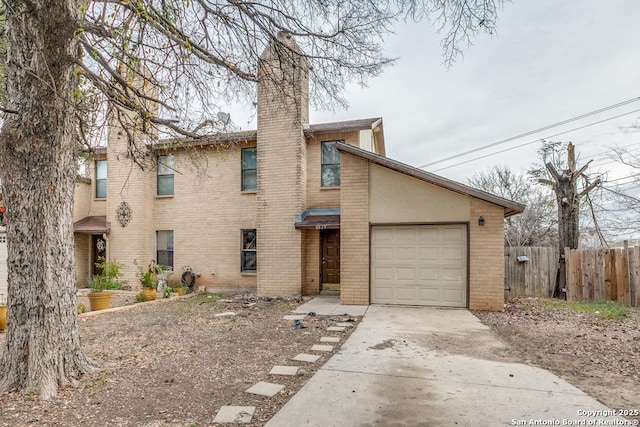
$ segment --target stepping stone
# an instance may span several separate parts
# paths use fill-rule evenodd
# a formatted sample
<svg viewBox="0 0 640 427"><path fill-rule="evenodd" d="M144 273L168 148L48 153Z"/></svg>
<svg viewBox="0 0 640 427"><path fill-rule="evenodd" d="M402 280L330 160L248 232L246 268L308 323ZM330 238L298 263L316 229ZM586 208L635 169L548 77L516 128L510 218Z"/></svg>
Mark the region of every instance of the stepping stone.
<svg viewBox="0 0 640 427"><path fill-rule="evenodd" d="M345 327L335 326L331 326L327 328L327 331L344 331L346 329Z"/></svg>
<svg viewBox="0 0 640 427"><path fill-rule="evenodd" d="M329 345L313 345L311 349L311 351L316 351L329 352L333 351L333 346Z"/></svg>
<svg viewBox="0 0 640 427"><path fill-rule="evenodd" d="M313 363L317 361L321 356L302 353L294 357L292 360Z"/></svg>
<svg viewBox="0 0 640 427"><path fill-rule="evenodd" d="M335 326L342 327L353 327L353 323L347 322L339 322L335 324L337 325Z"/></svg>
<svg viewBox="0 0 640 427"><path fill-rule="evenodd" d="M286 386L277 384L265 382L259 382L245 391L245 392L253 394L261 395L271 397L281 391Z"/></svg>
<svg viewBox="0 0 640 427"><path fill-rule="evenodd" d="M254 413L256 407L250 406L222 406L219 410L216 416L213 421L215 423L250 423Z"/></svg>
<svg viewBox="0 0 640 427"><path fill-rule="evenodd" d="M322 342L327 342L336 343L340 341L340 338L336 337L321 337L320 340Z"/></svg>
<svg viewBox="0 0 640 427"><path fill-rule="evenodd" d="M292 366L274 366L269 373L269 374L274 375L284 375L293 376L297 375L299 368L300 367Z"/></svg>
<svg viewBox="0 0 640 427"><path fill-rule="evenodd" d="M284 318L286 320L302 320L306 318L306 316L304 315L285 315Z"/></svg>
<svg viewBox="0 0 640 427"><path fill-rule="evenodd" d="M220 313L214 314L214 317L227 317L234 316L237 314L234 312L222 312L224 313Z"/></svg>

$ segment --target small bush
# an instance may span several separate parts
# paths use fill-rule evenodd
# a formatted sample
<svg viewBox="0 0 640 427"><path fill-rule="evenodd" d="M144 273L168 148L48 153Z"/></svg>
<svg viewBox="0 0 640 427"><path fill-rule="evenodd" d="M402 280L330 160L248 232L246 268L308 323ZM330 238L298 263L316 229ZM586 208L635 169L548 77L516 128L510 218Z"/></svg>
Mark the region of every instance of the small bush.
<svg viewBox="0 0 640 427"><path fill-rule="evenodd" d="M138 303L146 302L147 300L145 294L142 292L141 292L136 295L136 297L135 302Z"/></svg>

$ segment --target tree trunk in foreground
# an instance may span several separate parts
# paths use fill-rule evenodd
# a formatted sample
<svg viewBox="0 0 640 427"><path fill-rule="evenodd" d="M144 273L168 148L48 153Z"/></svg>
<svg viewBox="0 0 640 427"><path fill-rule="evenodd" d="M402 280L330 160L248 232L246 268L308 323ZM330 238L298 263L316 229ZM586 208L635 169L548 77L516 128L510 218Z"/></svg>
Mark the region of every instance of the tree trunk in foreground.
<svg viewBox="0 0 640 427"><path fill-rule="evenodd" d="M74 73L73 58L77 52L74 34L82 3L77 0L58 1L36 0L31 2L7 1L7 82L8 108L18 113L6 115L0 136L0 171L7 211L8 281L9 286L6 339L0 364L0 390L35 390L43 400L55 396L59 387L72 381L92 368L81 349L78 327L73 245L73 195L76 172L76 142L74 136L74 93L77 83Z"/></svg>

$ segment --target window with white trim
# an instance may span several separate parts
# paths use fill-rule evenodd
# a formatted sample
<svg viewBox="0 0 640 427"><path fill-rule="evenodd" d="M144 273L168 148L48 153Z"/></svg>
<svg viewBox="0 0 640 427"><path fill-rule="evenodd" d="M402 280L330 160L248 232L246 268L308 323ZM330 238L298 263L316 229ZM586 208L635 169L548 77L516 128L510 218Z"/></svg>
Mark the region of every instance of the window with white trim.
<svg viewBox="0 0 640 427"><path fill-rule="evenodd" d="M157 264L169 266L173 269L174 265L174 234L173 230L161 230L156 232L157 236L157 251L156 262Z"/></svg>
<svg viewBox="0 0 640 427"><path fill-rule="evenodd" d="M256 229L247 229L242 231L241 266L241 272L256 272L257 266L257 252Z"/></svg>
<svg viewBox="0 0 640 427"><path fill-rule="evenodd" d="M157 159L157 195L161 196L174 194L174 155L159 155Z"/></svg>
<svg viewBox="0 0 640 427"><path fill-rule="evenodd" d="M95 198L107 198L107 160L96 160L95 163Z"/></svg>
<svg viewBox="0 0 640 427"><path fill-rule="evenodd" d="M340 154L336 146L336 142L344 142L342 141L327 141L321 143L321 187L336 187L340 186Z"/></svg>

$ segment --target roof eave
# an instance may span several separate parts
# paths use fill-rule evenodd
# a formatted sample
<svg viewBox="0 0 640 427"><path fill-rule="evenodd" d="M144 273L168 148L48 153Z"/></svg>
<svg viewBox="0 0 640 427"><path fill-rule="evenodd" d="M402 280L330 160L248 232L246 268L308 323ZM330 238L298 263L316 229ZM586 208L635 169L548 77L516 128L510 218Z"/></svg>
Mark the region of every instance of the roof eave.
<svg viewBox="0 0 640 427"><path fill-rule="evenodd" d="M371 162L440 187L465 195L474 197L499 206L504 207L504 218L512 216L523 212L526 206L485 192L448 179L394 160L369 152L353 146L342 143L338 143L337 148L341 150L365 159Z"/></svg>

